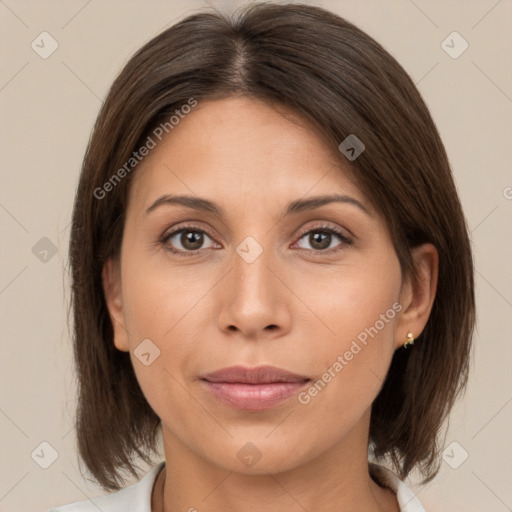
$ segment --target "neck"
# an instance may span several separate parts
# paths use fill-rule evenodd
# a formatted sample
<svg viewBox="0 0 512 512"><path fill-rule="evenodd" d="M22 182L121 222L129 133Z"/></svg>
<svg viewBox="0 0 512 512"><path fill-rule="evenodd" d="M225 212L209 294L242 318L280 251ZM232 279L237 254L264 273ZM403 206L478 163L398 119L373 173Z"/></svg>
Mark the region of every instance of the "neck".
<svg viewBox="0 0 512 512"><path fill-rule="evenodd" d="M221 510L236 510L240 512L253 512L256 506L259 512L276 512L284 510L314 510L318 512L347 512L356 509L372 512L400 512L394 492L381 487L370 478L367 459L368 439L361 428L355 428L335 445L306 463L284 472L274 473L244 474L223 468L192 452L168 431L164 431L164 447L166 463L155 484L152 497L152 512L175 512L182 511L217 512Z"/></svg>

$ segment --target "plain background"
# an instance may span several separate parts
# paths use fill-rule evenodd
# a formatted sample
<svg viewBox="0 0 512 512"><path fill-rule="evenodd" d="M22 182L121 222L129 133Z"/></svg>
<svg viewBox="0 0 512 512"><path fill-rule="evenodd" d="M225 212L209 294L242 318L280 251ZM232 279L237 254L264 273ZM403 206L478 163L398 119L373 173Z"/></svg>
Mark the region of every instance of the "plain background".
<svg viewBox="0 0 512 512"><path fill-rule="evenodd" d="M54 506L105 494L99 487L84 479L78 469L73 423L76 400L70 339L67 327L68 280L65 271L71 210L82 157L99 107L117 73L137 48L165 28L194 11L208 6L204 1L26 1L0 0L2 64L0 73L1 143L0 224L1 228L0 311L1 346L0 369L0 430L1 434L0 511L42 512ZM425 98L446 146L470 229L475 253L478 323L469 389L452 412L445 443L446 451L440 474L424 488L416 487L414 477L407 482L416 489L427 511L512 511L512 382L511 378L512 256L512 180L510 151L512 139L512 69L510 65L512 0L456 0L330 1L313 2L336 12L372 35L404 66ZM58 42L58 49L44 60L30 45L45 30ZM458 58L452 58L441 45L454 30L470 45ZM211 2L215 8L229 11L245 2ZM445 42L455 51L462 48L463 41L454 35ZM54 449L57 459L45 470L40 465L49 462Z"/></svg>

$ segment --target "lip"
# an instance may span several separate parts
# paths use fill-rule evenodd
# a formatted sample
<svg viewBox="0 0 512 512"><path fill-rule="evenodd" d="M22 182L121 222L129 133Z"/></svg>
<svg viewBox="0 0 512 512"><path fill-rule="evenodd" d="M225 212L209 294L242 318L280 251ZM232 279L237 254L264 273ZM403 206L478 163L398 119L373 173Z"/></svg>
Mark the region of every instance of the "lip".
<svg viewBox="0 0 512 512"><path fill-rule="evenodd" d="M229 367L204 375L201 378L210 382L238 383L249 384L288 383L292 383L309 380L309 377L296 374L274 366L264 365L252 368L237 365Z"/></svg>
<svg viewBox="0 0 512 512"><path fill-rule="evenodd" d="M255 411L268 409L276 406L293 396L311 380L306 376L300 375L275 367L266 365L253 368L234 366L222 369L203 376L201 381L205 388L217 398L225 403L243 410L251 410Z"/></svg>

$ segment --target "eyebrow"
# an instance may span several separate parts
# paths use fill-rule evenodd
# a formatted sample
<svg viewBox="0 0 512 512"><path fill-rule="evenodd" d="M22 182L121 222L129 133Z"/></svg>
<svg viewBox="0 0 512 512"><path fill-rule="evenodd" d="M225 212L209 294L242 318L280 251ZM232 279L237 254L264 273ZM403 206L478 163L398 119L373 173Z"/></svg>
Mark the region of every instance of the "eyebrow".
<svg viewBox="0 0 512 512"><path fill-rule="evenodd" d="M371 217L371 215L368 210L361 202L354 198L346 195L333 194L319 196L307 199L301 199L290 202L284 210L283 216L286 216L316 209L322 206L333 203L339 203L353 205ZM145 215L147 215L162 205L175 204L183 206L200 211L211 213L221 218L225 218L225 212L220 206L208 199L185 195L177 195L165 194L160 197L146 210Z"/></svg>

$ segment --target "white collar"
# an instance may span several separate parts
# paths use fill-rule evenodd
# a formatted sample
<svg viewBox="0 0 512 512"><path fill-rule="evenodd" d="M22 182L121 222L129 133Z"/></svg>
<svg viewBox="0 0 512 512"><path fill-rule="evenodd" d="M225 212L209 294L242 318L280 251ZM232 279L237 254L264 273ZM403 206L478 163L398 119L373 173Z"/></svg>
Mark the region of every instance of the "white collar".
<svg viewBox="0 0 512 512"><path fill-rule="evenodd" d="M400 507L400 512L425 512L425 510L414 492L391 470L381 465L375 463L369 462L370 473L375 477L379 484L391 489L396 494L398 503Z"/></svg>

